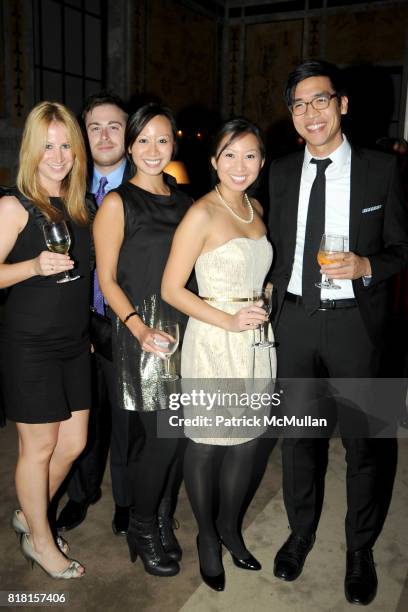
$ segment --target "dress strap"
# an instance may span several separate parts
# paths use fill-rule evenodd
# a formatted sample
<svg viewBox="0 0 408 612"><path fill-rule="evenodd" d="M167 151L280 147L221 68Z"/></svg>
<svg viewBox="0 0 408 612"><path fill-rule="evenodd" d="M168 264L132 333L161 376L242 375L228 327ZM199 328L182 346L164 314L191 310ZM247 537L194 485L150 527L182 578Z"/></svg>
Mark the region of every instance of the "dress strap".
<svg viewBox="0 0 408 612"><path fill-rule="evenodd" d="M7 196L12 196L17 198L21 204L34 219L37 224L41 230L45 221L45 217L37 207L25 196L18 190L16 186L8 187L0 186L0 197Z"/></svg>

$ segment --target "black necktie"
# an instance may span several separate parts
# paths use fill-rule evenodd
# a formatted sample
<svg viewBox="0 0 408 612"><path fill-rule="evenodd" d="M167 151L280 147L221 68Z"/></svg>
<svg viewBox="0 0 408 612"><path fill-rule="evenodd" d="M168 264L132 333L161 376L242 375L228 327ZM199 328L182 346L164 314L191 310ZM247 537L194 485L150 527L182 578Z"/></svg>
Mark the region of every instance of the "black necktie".
<svg viewBox="0 0 408 612"><path fill-rule="evenodd" d="M312 158L310 162L316 164L317 169L316 176L311 189L307 217L305 236L303 259L302 280L302 299L307 312L311 314L320 307L320 289L315 284L321 281L320 267L317 261L317 255L320 243L325 227L325 203L326 181L325 172L327 168L332 162L329 158L321 160L317 160Z"/></svg>

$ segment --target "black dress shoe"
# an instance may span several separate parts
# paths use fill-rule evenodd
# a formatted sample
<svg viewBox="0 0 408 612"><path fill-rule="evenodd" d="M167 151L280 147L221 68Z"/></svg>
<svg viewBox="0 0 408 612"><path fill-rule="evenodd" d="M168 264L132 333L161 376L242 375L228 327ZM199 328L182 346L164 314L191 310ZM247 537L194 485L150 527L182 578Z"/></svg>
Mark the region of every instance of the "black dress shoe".
<svg viewBox="0 0 408 612"><path fill-rule="evenodd" d="M225 587L225 573L224 569L218 574L214 576L208 575L203 569L199 560L200 569L200 573L204 583L212 589L218 592L224 591ZM198 556L199 558L199 535L197 535L196 541ZM219 552L220 562L222 566L221 551L221 546L219 546Z"/></svg>
<svg viewBox="0 0 408 612"><path fill-rule="evenodd" d="M305 536L300 536L291 534L288 539L277 553L274 564L274 575L279 578L286 581L293 581L297 579L301 573L307 556L314 544L315 540L315 535Z"/></svg>
<svg viewBox="0 0 408 612"><path fill-rule="evenodd" d="M77 502L69 499L67 503L61 511L56 522L56 528L60 531L67 531L73 529L81 524L85 519L89 505L95 504L102 496L100 488L95 495L89 500L82 502Z"/></svg>
<svg viewBox="0 0 408 612"><path fill-rule="evenodd" d="M363 549L353 552L347 552L347 565L345 581L345 595L347 600L352 604L367 605L373 601L376 595L378 582L375 567L372 550L368 549Z"/></svg>
<svg viewBox="0 0 408 612"><path fill-rule="evenodd" d="M127 507L116 505L115 510L113 517L112 524L112 529L114 534L119 536L121 535L125 536L127 534L129 525L129 507Z"/></svg>

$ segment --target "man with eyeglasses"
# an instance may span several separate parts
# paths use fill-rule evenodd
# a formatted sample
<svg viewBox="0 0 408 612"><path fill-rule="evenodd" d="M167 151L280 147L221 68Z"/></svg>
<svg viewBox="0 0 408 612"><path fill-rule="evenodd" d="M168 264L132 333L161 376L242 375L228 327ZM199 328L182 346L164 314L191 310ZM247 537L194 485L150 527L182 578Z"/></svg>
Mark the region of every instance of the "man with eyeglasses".
<svg viewBox="0 0 408 612"><path fill-rule="evenodd" d="M408 264L408 223L401 186L394 158L385 154L352 147L342 132L341 119L349 108L340 70L324 61L308 60L299 65L289 76L286 88L286 99L296 131L306 142L305 150L272 162L270 173L270 208L269 229L275 249L275 265L271 277L276 292L275 335L277 342L278 377L284 379L297 379L290 388L298 406L317 405L319 410L324 402L316 401L317 381L320 377L371 379L379 376L381 350L385 342L387 311L386 280ZM347 460L347 503L346 532L347 548L345 594L350 603L366 605L376 596L377 582L372 549L382 527L386 512L378 499L385 491L377 491L380 450L387 454L395 453L396 441L342 435ZM286 438L283 442L283 493L291 531L289 538L277 553L274 566L274 576L287 581L295 580L301 574L306 557L313 546L323 503L325 473L327 465L329 432L320 438ZM318 266L317 255L323 233L342 237L346 245L345 251L332 255L328 263ZM314 378L314 391L297 383ZM326 287L321 274L334 281L337 289ZM338 406L339 423L344 416ZM292 405L289 400L286 406L289 413Z"/></svg>

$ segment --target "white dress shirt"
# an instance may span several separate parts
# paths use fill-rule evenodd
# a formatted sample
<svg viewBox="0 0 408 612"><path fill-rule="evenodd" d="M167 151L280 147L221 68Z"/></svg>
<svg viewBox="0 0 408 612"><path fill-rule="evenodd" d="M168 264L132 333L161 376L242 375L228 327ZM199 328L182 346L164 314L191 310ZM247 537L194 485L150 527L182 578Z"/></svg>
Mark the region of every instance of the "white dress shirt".
<svg viewBox="0 0 408 612"><path fill-rule="evenodd" d="M343 134L343 143L328 156L332 161L326 170L326 197L325 220L325 234L345 235L345 250L348 250L349 238L350 196L351 146ZM311 163L311 159L325 159L311 155L306 146L303 163L300 187L297 223L296 244L292 272L287 291L297 295L302 295L302 278L303 256L307 216L311 188L316 176L317 169L316 164ZM335 279L335 284L341 286L339 290L321 289L321 299L345 299L354 297L354 293L351 280L345 279Z"/></svg>

